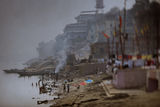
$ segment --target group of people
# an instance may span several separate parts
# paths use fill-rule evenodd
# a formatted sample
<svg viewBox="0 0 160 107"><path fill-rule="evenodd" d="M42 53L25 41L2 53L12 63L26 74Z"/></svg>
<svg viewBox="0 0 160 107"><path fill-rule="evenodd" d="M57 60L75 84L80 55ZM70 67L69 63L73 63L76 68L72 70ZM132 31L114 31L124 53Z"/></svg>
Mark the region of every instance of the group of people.
<svg viewBox="0 0 160 107"><path fill-rule="evenodd" d="M113 73L119 69L124 68L122 69L128 68L141 67L145 67L145 66L149 67L156 68L157 62L155 57L144 59L141 57L137 57L136 59L128 58L124 58L124 61L122 65L122 58L120 61L119 59L114 57L115 58L109 58L111 59L107 60L106 68L106 72L111 73Z"/></svg>
<svg viewBox="0 0 160 107"><path fill-rule="evenodd" d="M65 80L63 84L63 90L64 94L65 92L69 93L70 91L70 82L74 81L70 79L66 80Z"/></svg>
<svg viewBox="0 0 160 107"><path fill-rule="evenodd" d="M37 88L38 85L36 81L35 85ZM32 81L32 83L32 88L34 85Z"/></svg>

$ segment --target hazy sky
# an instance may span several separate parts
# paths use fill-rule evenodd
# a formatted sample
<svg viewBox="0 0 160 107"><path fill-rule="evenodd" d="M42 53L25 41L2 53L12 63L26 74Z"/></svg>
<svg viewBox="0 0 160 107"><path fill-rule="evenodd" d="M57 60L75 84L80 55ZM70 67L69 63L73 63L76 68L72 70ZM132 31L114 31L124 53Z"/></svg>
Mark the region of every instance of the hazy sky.
<svg viewBox="0 0 160 107"><path fill-rule="evenodd" d="M75 22L74 17L76 17L81 11L86 10L94 10L95 4L95 0L0 0L0 63L13 63L25 61L37 56L36 47L37 47L39 42L52 40L57 34L62 33L65 26L67 24ZM117 6L121 8L123 7L123 1L125 0L104 0L105 4L105 12L110 10L109 9L115 6ZM128 8L132 7L132 6L135 2L135 0L128 0L127 5Z"/></svg>

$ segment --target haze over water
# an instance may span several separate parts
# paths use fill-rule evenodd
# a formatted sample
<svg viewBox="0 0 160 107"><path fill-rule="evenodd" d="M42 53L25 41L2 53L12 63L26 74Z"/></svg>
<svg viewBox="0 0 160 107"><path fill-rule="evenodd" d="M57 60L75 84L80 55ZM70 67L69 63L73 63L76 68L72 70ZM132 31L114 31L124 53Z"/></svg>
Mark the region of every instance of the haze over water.
<svg viewBox="0 0 160 107"><path fill-rule="evenodd" d="M39 77L37 76L29 77L24 77L18 78L20 77L16 74L6 74L6 73L2 71L2 68L0 71L0 107L45 107L50 105L37 105L37 100L40 100L53 99L53 97L49 96L46 94L39 95L39 88L35 86L35 84L39 79ZM32 86L32 83L34 83L34 86ZM31 99L34 97L36 99ZM15 64L14 66L16 66ZM20 66L19 64L18 66ZM5 68L4 66L3 68Z"/></svg>

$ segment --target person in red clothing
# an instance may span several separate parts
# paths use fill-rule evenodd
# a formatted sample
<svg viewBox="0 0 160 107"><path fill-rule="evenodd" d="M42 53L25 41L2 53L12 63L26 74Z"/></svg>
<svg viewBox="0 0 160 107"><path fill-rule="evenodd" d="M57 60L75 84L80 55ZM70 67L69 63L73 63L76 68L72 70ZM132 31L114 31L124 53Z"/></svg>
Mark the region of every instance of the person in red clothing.
<svg viewBox="0 0 160 107"><path fill-rule="evenodd" d="M151 60L147 60L147 66L150 66L152 62Z"/></svg>

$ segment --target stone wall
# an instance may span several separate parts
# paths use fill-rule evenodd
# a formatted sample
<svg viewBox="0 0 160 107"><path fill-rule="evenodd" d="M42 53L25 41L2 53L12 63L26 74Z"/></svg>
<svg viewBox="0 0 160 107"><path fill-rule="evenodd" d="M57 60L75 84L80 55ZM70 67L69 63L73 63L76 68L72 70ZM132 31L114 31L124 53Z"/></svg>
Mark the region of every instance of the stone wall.
<svg viewBox="0 0 160 107"><path fill-rule="evenodd" d="M107 64L103 63L92 63L94 64L90 63L84 63L86 64L81 64L77 66L79 70L80 75L86 75L95 74L99 72L105 72L105 65Z"/></svg>

